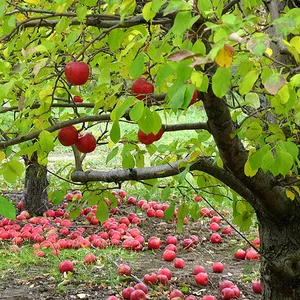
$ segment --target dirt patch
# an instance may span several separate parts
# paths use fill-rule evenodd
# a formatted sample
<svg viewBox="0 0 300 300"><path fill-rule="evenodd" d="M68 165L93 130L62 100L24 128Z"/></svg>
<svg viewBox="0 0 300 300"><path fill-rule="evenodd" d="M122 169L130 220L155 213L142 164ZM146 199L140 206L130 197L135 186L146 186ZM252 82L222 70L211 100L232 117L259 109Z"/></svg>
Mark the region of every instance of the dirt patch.
<svg viewBox="0 0 300 300"><path fill-rule="evenodd" d="M248 248L237 234L222 235L223 243L214 245L210 241L209 218L202 218L195 222L189 221L180 234L176 233L176 221L168 222L161 219L147 217L145 213L133 206L122 205L120 208L121 214L113 217L117 219L123 216L127 216L129 212L136 212L143 221L137 226L133 224L129 226L139 228L146 240L152 236L158 236L163 242L163 248L155 251L147 250L146 246L137 255L135 259L128 259L124 261L117 259L116 263L127 263L132 267L134 275L142 281L146 273L158 271L159 268L166 267L172 271L173 277L168 286L157 285L148 295L148 299L169 300L169 292L176 288L183 289L186 295L193 295L200 299L204 295L213 295L220 300L219 281L226 279L232 281L241 291L241 299L257 300L262 298L252 292L252 284L241 280L242 275L248 274L250 279L253 271L258 269L260 263L233 259L233 253L238 248ZM66 299L105 299L111 295L120 295L122 288L135 285L135 280L127 278L109 286L103 283L95 284L84 282L74 274L72 278L63 281L48 274L43 274L39 268L34 266L28 270L28 276L20 278L14 271L12 266L11 270L0 276L0 299L27 299ZM162 258L163 249L168 235L176 235L179 242L177 256L184 259L185 263L184 269L175 269L172 262L165 262ZM209 276L209 282L207 286L200 286L195 283L192 273L196 265L204 266ZM195 234L199 239L199 243L191 249L185 250L180 245L183 240ZM211 271L212 263L217 261L222 262L225 266L225 272L218 274ZM98 232L102 229L98 224L91 227L86 231L89 235L93 232ZM86 221L82 218L76 223L79 227Z"/></svg>

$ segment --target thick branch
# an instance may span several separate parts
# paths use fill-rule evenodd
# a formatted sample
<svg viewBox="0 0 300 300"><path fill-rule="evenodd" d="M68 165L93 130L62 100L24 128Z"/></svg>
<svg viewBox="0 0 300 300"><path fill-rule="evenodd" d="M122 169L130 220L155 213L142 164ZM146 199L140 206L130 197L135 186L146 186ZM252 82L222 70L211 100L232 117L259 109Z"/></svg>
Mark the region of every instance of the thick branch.
<svg viewBox="0 0 300 300"><path fill-rule="evenodd" d="M163 178L176 175L183 171L185 168L185 163L189 161L190 157L188 156L187 158L179 160L173 163L151 167L128 169L124 169L109 171L74 171L71 176L72 180L77 182L101 181L106 182L113 182L117 183L125 181L137 181L156 178ZM220 168L215 164L212 158L199 156L197 160L191 163L190 170L193 171L195 170L202 171L216 178L237 192L259 210L259 202L256 201L255 197L249 189L248 189L230 172Z"/></svg>
<svg viewBox="0 0 300 300"><path fill-rule="evenodd" d="M244 147L242 143L236 135L232 138L236 129L235 123L232 121L229 109L225 102L215 96L210 88L208 93L202 93L199 98L203 101L208 119L208 123L209 131L213 136L224 164L224 167L231 171L247 188L251 190L267 209L271 213L282 216L290 211L291 201L286 198L286 197L284 188L280 187L275 178L269 173L265 174L260 169L254 177L247 177L244 172L244 166L248 158L248 152Z"/></svg>

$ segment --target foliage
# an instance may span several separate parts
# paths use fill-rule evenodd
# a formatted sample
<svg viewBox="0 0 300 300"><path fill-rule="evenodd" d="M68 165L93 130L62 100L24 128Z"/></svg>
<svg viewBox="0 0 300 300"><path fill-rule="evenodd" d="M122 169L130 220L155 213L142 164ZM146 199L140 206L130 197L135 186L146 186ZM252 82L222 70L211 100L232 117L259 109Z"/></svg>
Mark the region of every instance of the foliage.
<svg viewBox="0 0 300 300"><path fill-rule="evenodd" d="M205 94L209 94L210 88L219 101L225 101L235 127L230 134L231 138L240 140L247 151L247 160L243 166L246 177L253 177L260 172L287 179L283 184L287 197L293 200L300 195L298 172L299 164L300 80L296 65L299 61L299 30L300 24L299 9L286 7L281 16L270 24L267 20L262 1L256 0L245 1L238 6L236 1L172 1L154 0L141 7L139 1L89 1L40 1L9 3L0 0L0 22L1 50L0 63L1 85L0 102L2 107L0 153L0 173L8 183L13 183L25 170L18 158L25 155L30 157L34 152L38 153L39 164L47 166L48 156L57 145L57 130L73 123L81 133L92 129L96 134L98 144L107 147L105 160L107 165L113 158L119 160L124 170L172 163L190 155L190 160L180 164L184 171L166 182L155 179L144 181L154 192L162 182L166 184L162 197L168 197L168 188L178 188L193 176L194 188L204 188L215 195L234 195L235 221L246 228L254 211L235 192L229 191L225 184L208 172L201 170L191 171L191 167L197 159L211 157L213 165L221 169L226 162L214 135L209 131L206 123L209 117L201 123L195 119L196 138L186 131L187 140L174 139L167 143L155 143L145 147L137 141L137 127L147 133L156 132L163 126L166 135L175 129L168 123L171 117L192 113L189 104L195 88L199 91L199 101L195 105L198 109L202 109ZM89 65L91 73L88 83L82 86L72 86L65 80L64 69L66 63L74 60L84 61ZM155 84L155 94L140 101L131 92L132 81L142 76ZM96 180L83 186L87 196L83 200L103 204L104 190L111 185ZM272 45L274 37L268 29L272 24L280 35L280 42L290 55L286 61L280 61ZM62 189L51 194L55 200L61 198L61 193L69 188L67 184L62 184ZM182 219L188 212L184 200L180 207ZM85 100L82 104L74 103L73 98L77 94ZM124 123L136 124L127 131L121 130ZM76 170L83 159L77 159L75 150ZM99 212L100 219L106 215ZM89 169L84 164L84 171Z"/></svg>

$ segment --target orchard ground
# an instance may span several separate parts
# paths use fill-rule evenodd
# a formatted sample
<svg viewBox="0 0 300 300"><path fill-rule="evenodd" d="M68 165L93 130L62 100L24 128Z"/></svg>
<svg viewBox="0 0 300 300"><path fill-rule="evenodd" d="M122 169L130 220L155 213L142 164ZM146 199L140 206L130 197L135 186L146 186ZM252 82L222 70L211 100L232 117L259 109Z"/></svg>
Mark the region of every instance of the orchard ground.
<svg viewBox="0 0 300 300"><path fill-rule="evenodd" d="M259 277L259 261L239 260L234 258L235 251L240 248L246 250L250 246L234 232L228 235L221 234L223 243L211 244L210 237L213 232L209 229L210 217L200 217L198 221L188 220L188 224L184 225L181 233L176 232L177 221L174 217L168 222L163 219L147 216L145 212L136 205L128 205L125 200L127 196L118 207L120 212L112 216L117 222L122 217L126 217L131 213L135 213L140 220L139 224L130 224L127 231L133 228L138 228L145 239L142 251L125 250L122 246L107 246L103 250L93 246L86 248L74 249L61 249L59 255L53 255L51 246L41 250L45 253L43 258L34 254L33 241L23 241L20 246L20 252L11 251L12 240L8 239L0 242L0 299L105 299L111 295L116 295L119 300L123 288L136 285L138 279L142 281L146 273L155 272L164 267L169 268L172 272L172 278L167 285L158 284L152 287L153 290L148 292L147 299L169 299L169 293L176 288L182 290L186 296L193 295L198 299L205 295L214 295L217 299L221 299L219 287L219 282L223 280L231 280L241 291L240 299L262 299L252 291L252 281ZM72 222L72 226L68 228L70 232L66 237L57 231L62 227L54 222L54 218L48 217L50 227L41 234L46 239L52 234L57 234L59 239L67 239L79 228L84 228L85 230L82 236L87 239L94 233L105 231L100 224L93 225L86 219L87 215L83 215ZM175 235L178 241L177 248L177 257L184 259L185 265L183 269L175 269L172 262L167 262L162 259L163 250L166 245L166 238L170 235ZM204 265L210 280L206 286L197 285L192 274L195 265ZM58 267L62 260L69 260L73 261L75 269L73 273L60 273ZM160 250L147 250L147 240L153 236L159 237L163 243ZM121 276L117 274L117 268L116 264L125 263L131 267L133 276ZM183 249L181 242L193 235L198 237L199 243L188 249ZM212 262L223 262L225 269L223 273L212 273ZM94 253L97 257L97 262L93 264L83 264L84 258L89 253ZM257 237L256 233L245 234L251 242ZM22 228L30 222L26 219L17 222ZM228 225L222 220L221 227ZM200 206L204 208L205 204L201 202ZM60 208L53 206L53 211ZM41 224L31 224L35 227Z"/></svg>

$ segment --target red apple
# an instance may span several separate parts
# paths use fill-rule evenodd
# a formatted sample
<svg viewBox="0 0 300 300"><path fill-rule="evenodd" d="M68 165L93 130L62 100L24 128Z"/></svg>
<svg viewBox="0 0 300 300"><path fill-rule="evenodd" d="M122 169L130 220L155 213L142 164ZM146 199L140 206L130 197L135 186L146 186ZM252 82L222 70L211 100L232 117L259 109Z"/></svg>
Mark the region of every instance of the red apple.
<svg viewBox="0 0 300 300"><path fill-rule="evenodd" d="M155 210L151 208L150 207L147 211L147 216L150 217L154 217L155 215Z"/></svg>
<svg viewBox="0 0 300 300"><path fill-rule="evenodd" d="M162 210L157 210L155 213L155 217L158 218L164 218L164 211Z"/></svg>
<svg viewBox="0 0 300 300"><path fill-rule="evenodd" d="M85 153L89 153L95 150L96 146L96 140L93 134L87 132L79 136L78 140L75 144L76 147L80 152Z"/></svg>
<svg viewBox="0 0 300 300"><path fill-rule="evenodd" d="M109 296L106 300L119 300L117 297L113 296Z"/></svg>
<svg viewBox="0 0 300 300"><path fill-rule="evenodd" d="M136 290L132 287L129 287L122 290L122 297L125 299L130 299L131 292L132 293Z"/></svg>
<svg viewBox="0 0 300 300"><path fill-rule="evenodd" d="M222 273L224 270L224 265L220 262L215 262L212 266L212 271L215 273Z"/></svg>
<svg viewBox="0 0 300 300"><path fill-rule="evenodd" d="M82 62L69 62L65 67L65 75L68 82L73 85L83 85L87 82L89 75L89 67L86 63Z"/></svg>
<svg viewBox="0 0 300 300"><path fill-rule="evenodd" d="M74 270L74 266L72 262L73 261L67 260L63 261L59 264L59 270L61 273L66 272L73 272Z"/></svg>
<svg viewBox="0 0 300 300"><path fill-rule="evenodd" d="M206 271L204 267L199 265L197 266L195 266L193 273L195 275L197 275L199 273L206 273Z"/></svg>
<svg viewBox="0 0 300 300"><path fill-rule="evenodd" d="M210 224L209 229L213 231L219 231L221 227L219 227L221 226L217 223L214 222Z"/></svg>
<svg viewBox="0 0 300 300"><path fill-rule="evenodd" d="M196 101L198 97L198 92L199 91L195 90L192 96L192 98L189 104L189 106L193 105Z"/></svg>
<svg viewBox="0 0 300 300"><path fill-rule="evenodd" d="M183 269L184 267L184 260L180 258L176 258L174 261L174 267L177 268Z"/></svg>
<svg viewBox="0 0 300 300"><path fill-rule="evenodd" d="M91 253L92 254L88 254L85 256L84 263L95 263L97 259L95 255Z"/></svg>
<svg viewBox="0 0 300 300"><path fill-rule="evenodd" d="M258 260L259 258L259 253L255 250L251 248L250 248L248 249L247 249L245 257L248 260Z"/></svg>
<svg viewBox="0 0 300 300"><path fill-rule="evenodd" d="M220 223L222 219L221 217L217 216L213 216L210 221L212 222L210 223L216 222L214 223L220 224Z"/></svg>
<svg viewBox="0 0 300 300"><path fill-rule="evenodd" d="M198 273L195 277L195 281L196 283L204 286L207 285L208 281L208 275L205 273Z"/></svg>
<svg viewBox="0 0 300 300"><path fill-rule="evenodd" d="M125 264L120 264L118 268L117 273L120 275L131 275L131 267Z"/></svg>
<svg viewBox="0 0 300 300"><path fill-rule="evenodd" d="M124 190L120 190L119 189L118 194L121 198L125 198L127 194L126 193Z"/></svg>
<svg viewBox="0 0 300 300"><path fill-rule="evenodd" d="M145 98L145 95L150 94L152 94L154 91L154 87L152 83L148 82L143 78L139 78L135 80L132 85L132 91L134 95L135 95L137 99L142 100Z"/></svg>
<svg viewBox="0 0 300 300"><path fill-rule="evenodd" d="M173 244L168 244L165 248L164 250L170 250L176 252L177 252L177 247Z"/></svg>
<svg viewBox="0 0 300 300"><path fill-rule="evenodd" d="M200 299L203 300L216 300L216 298L215 297L210 295L205 295L207 296L204 296Z"/></svg>
<svg viewBox="0 0 300 300"><path fill-rule="evenodd" d="M259 248L260 246L260 238L255 238L253 242L252 243L254 247Z"/></svg>
<svg viewBox="0 0 300 300"><path fill-rule="evenodd" d="M157 134L152 133L152 132L148 134L144 133L143 131L139 129L138 134L138 140L142 143L147 145L151 144L155 141L159 140L161 137L163 133L162 129L159 130Z"/></svg>
<svg viewBox="0 0 300 300"><path fill-rule="evenodd" d="M197 298L195 296L191 295L189 296L184 300L197 300Z"/></svg>
<svg viewBox="0 0 300 300"><path fill-rule="evenodd" d="M166 244L169 245L170 244L177 245L177 238L174 236L168 236L166 240Z"/></svg>
<svg viewBox="0 0 300 300"><path fill-rule="evenodd" d="M148 241L148 249L159 249L161 248L161 244L162 244L160 239L157 237L151 237Z"/></svg>
<svg viewBox="0 0 300 300"><path fill-rule="evenodd" d="M158 276L157 274L157 281L161 283L162 284L167 284L169 280L167 276L163 274L159 274Z"/></svg>
<svg viewBox="0 0 300 300"><path fill-rule="evenodd" d="M79 96L74 96L73 101L76 103L82 103L83 101L83 99Z"/></svg>
<svg viewBox="0 0 300 300"><path fill-rule="evenodd" d="M144 292L145 291L143 291L139 289L138 289L134 291L130 294L130 300L146 300L146 296Z"/></svg>
<svg viewBox="0 0 300 300"><path fill-rule="evenodd" d="M235 252L234 257L237 259L243 259L241 260L245 259L246 252L244 250L240 249L239 249Z"/></svg>
<svg viewBox="0 0 300 300"><path fill-rule="evenodd" d="M182 243L183 250L184 249L186 249L193 248L194 244L194 241L193 240L189 238L190 239L184 239Z"/></svg>
<svg viewBox="0 0 300 300"><path fill-rule="evenodd" d="M170 293L170 299L176 298L176 300L182 300L184 299L184 295L180 290L176 289L174 290Z"/></svg>
<svg viewBox="0 0 300 300"><path fill-rule="evenodd" d="M135 205L136 203L136 198L134 197L129 197L126 202L128 204Z"/></svg>
<svg viewBox="0 0 300 300"><path fill-rule="evenodd" d="M153 273L147 274L145 275L143 280L145 284L149 284L150 283L154 285L155 284L157 280L157 276L156 274L152 272Z"/></svg>
<svg viewBox="0 0 300 300"><path fill-rule="evenodd" d="M210 239L212 243L221 243L222 241L222 239L220 235L216 233L214 233L212 234Z"/></svg>
<svg viewBox="0 0 300 300"><path fill-rule="evenodd" d="M170 250L165 250L163 253L163 259L166 261L173 261L175 259L176 255L176 253L174 251Z"/></svg>
<svg viewBox="0 0 300 300"><path fill-rule="evenodd" d="M203 199L201 196L195 195L193 197L194 201L199 202L201 202Z"/></svg>
<svg viewBox="0 0 300 300"><path fill-rule="evenodd" d="M67 126L69 127L65 127L59 130L58 137L58 139L62 145L66 146L70 146L74 144L78 141L78 133L77 129L73 126Z"/></svg>
<svg viewBox="0 0 300 300"><path fill-rule="evenodd" d="M236 286L234 285L230 287L234 292L235 298L240 298L240 293L241 295L239 288Z"/></svg>
<svg viewBox="0 0 300 300"><path fill-rule="evenodd" d="M226 280L223 281L219 283L220 290L223 290L225 288L229 288L234 285L232 281Z"/></svg>
<svg viewBox="0 0 300 300"><path fill-rule="evenodd" d="M172 272L167 268L161 268L163 269L159 269L157 273L159 275L166 275L169 281L170 279L171 281L172 276Z"/></svg>
<svg viewBox="0 0 300 300"><path fill-rule="evenodd" d="M228 235L232 233L232 228L229 226L228 226L224 227L224 229L222 230L222 234Z"/></svg>
<svg viewBox="0 0 300 300"><path fill-rule="evenodd" d="M201 216L205 217L209 216L210 212L211 211L207 208L202 208L200 211Z"/></svg>
<svg viewBox="0 0 300 300"><path fill-rule="evenodd" d="M227 300L234 299L235 297L234 291L230 288L224 288L223 290L222 288L221 294L222 300Z"/></svg>
<svg viewBox="0 0 300 300"><path fill-rule="evenodd" d="M146 285L142 283L137 283L134 287L135 290L140 290L144 291L145 295L146 294L148 293L148 289Z"/></svg>
<svg viewBox="0 0 300 300"><path fill-rule="evenodd" d="M258 279L257 281L254 281L252 287L252 288L254 292L254 293L258 294L262 294L262 290L261 283Z"/></svg>

